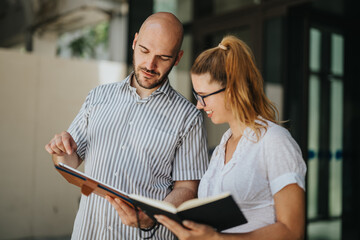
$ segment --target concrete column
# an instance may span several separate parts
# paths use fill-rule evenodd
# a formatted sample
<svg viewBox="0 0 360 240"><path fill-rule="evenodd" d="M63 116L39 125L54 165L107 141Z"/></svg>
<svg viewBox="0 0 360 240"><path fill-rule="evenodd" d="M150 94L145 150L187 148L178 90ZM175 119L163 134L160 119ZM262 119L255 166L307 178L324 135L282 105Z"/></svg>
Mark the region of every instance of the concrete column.
<svg viewBox="0 0 360 240"><path fill-rule="evenodd" d="M128 40L128 15L126 14L114 14L110 21L109 32L109 48L110 60L122 63L126 63L128 50L129 46L127 46Z"/></svg>

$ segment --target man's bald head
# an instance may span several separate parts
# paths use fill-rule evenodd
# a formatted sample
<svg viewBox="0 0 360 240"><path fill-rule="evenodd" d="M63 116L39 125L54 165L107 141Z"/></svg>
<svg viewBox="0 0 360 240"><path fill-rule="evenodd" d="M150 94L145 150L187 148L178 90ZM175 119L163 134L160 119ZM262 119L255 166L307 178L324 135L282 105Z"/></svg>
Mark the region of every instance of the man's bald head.
<svg viewBox="0 0 360 240"><path fill-rule="evenodd" d="M167 12L159 12L151 15L145 20L141 27L139 31L139 37L142 37L142 33L151 29L154 31L153 34L163 34L166 36L171 37L174 42L176 42L176 46L175 47L177 52L180 50L183 39L183 32L184 32L182 23L179 20L176 16L171 13Z"/></svg>
<svg viewBox="0 0 360 240"><path fill-rule="evenodd" d="M160 12L154 14L147 18L140 28L139 33L136 33L133 42L132 47L134 51L133 59L134 73L133 85L140 91L150 93L161 86L167 79L167 77L173 67L177 65L182 57L184 51L180 50L183 37L183 28L181 22L171 13Z"/></svg>

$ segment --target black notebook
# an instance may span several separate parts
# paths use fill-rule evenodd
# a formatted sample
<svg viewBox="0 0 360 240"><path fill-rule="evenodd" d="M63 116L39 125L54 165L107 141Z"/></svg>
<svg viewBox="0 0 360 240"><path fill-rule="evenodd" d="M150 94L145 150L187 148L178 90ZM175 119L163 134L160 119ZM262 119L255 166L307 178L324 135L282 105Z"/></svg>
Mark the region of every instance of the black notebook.
<svg viewBox="0 0 360 240"><path fill-rule="evenodd" d="M180 205L177 208L170 203L156 200L137 195L129 195L135 205L139 207L150 217L155 220L153 216L159 214L164 215L180 223L184 220L191 220L200 223L209 225L220 231L240 225L247 223L247 221L237 204L229 193L225 193L220 195L199 199L192 199L185 202Z"/></svg>

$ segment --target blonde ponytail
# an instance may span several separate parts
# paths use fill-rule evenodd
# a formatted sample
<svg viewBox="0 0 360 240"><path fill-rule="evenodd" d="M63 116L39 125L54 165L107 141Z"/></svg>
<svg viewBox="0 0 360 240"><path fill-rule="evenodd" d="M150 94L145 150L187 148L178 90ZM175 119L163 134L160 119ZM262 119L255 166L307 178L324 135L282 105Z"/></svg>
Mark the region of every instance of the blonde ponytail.
<svg viewBox="0 0 360 240"><path fill-rule="evenodd" d="M261 128L267 129L266 119L277 124L278 111L274 105L266 96L263 89L263 79L257 67L252 53L249 47L241 40L233 36L226 36L217 47L207 50L198 56L193 65L191 72L195 74L202 74L209 73L212 81L218 82L221 86L226 87L225 101L229 104L232 112L237 120L249 127L255 132L258 141L261 135ZM255 120L261 121L263 124L258 123Z"/></svg>

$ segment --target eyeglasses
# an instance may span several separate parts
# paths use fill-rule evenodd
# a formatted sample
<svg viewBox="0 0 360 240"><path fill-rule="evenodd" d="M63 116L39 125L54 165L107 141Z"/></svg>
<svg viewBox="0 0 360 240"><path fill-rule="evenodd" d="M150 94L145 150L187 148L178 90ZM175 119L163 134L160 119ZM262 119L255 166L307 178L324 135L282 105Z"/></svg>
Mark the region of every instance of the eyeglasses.
<svg viewBox="0 0 360 240"><path fill-rule="evenodd" d="M225 91L226 88L222 88L224 89L221 89L215 92L205 95L201 96L203 95L199 95L197 92L196 93L194 89L192 89L193 94L196 100L200 102L200 103L204 108L206 105L204 99L205 98L218 93Z"/></svg>

